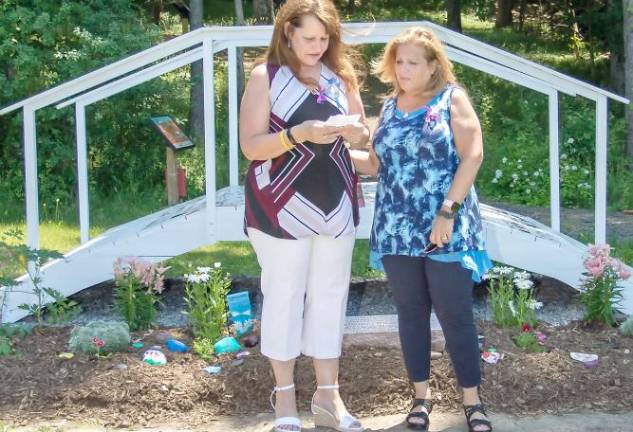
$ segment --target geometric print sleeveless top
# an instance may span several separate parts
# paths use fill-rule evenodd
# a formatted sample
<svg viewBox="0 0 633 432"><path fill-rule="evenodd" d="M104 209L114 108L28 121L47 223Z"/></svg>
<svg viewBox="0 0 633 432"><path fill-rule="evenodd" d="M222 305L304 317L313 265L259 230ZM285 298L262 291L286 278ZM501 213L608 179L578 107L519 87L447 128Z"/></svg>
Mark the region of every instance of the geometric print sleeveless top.
<svg viewBox="0 0 633 432"><path fill-rule="evenodd" d="M252 161L247 173L245 185L245 228L254 228L274 237L285 239L295 239L319 235L337 237L353 234L359 219L356 188L357 178L348 150L343 143L343 139L339 137L330 144L301 143L276 158L265 160ZM299 124L307 120L327 120L331 115L348 114L348 102L344 82L323 63L319 82L321 89L319 96L311 93L307 87L297 79L288 67L268 64L270 113L269 133L275 133Z"/></svg>
<svg viewBox="0 0 633 432"><path fill-rule="evenodd" d="M392 97L385 101L379 125L374 135L373 146L380 163L370 246L374 259L387 255L425 256L424 249L428 244L433 222L449 190L459 163L459 159L450 125L450 115L451 97L455 86L449 85L439 91L426 106L405 115L397 109L397 97ZM431 253L434 255L466 251L481 251L485 248L477 194L472 186L455 218L453 237L449 244Z"/></svg>

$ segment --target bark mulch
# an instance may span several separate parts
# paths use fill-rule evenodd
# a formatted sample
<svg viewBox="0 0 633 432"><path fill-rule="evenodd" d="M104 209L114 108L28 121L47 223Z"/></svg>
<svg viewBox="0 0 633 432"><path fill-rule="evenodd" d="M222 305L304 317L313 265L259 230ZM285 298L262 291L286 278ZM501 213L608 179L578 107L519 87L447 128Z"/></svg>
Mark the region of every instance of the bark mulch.
<svg viewBox="0 0 633 432"><path fill-rule="evenodd" d="M202 370L209 364L192 354L173 354L165 351L169 361L166 366L150 366L142 362L143 349L115 354L106 359L80 355L70 360L59 359L58 354L65 351L70 328L42 328L16 343L17 355L0 358L0 420L17 425L62 418L78 422L98 421L107 426L155 426L161 423L175 423L195 427L210 422L215 415L272 412L267 399L274 382L267 362L255 347L242 365L230 365L236 359L230 356L218 360L224 367L219 375L209 375ZM480 322L479 327L487 342L505 355L496 365L482 364L482 396L490 411L521 415L544 413L565 413L592 410L611 413L633 411L633 338L622 337L615 328L585 328L579 322L563 327L540 327L548 336L545 353L529 353L515 346L511 338L517 332L498 328L487 322ZM409 408L411 391L398 346L391 343L380 344L378 339L370 345L346 345L341 364L341 393L351 413L361 416L403 413ZM432 361L431 383L436 409L447 411L460 409L459 396L448 354ZM310 359L299 358L296 369L297 398L300 410L307 411L315 383ZM570 358L569 351L596 353L600 356L600 365L589 370ZM154 344L154 334L145 335L146 348ZM187 337L186 331L180 329L180 336ZM398 338L395 333L384 338Z"/></svg>

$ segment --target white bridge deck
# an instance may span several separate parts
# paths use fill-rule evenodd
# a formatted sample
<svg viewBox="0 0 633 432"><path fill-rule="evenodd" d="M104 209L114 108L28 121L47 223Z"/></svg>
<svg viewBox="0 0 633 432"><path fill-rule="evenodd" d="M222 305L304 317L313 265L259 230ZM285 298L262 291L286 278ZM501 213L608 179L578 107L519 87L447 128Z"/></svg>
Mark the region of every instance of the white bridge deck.
<svg viewBox="0 0 633 432"><path fill-rule="evenodd" d="M206 212L205 197L203 196L157 212L111 229L67 254L64 259L54 261L44 266L41 274L43 286L51 287L68 296L86 288L113 278L112 270L114 261L120 256L134 256L157 262L185 253L210 243L205 235ZM487 248L492 260L557 279L578 289L583 270L582 258L587 246L532 219L490 206L481 204L481 210ZM216 241L231 240L246 240L243 230L244 200L242 186L234 186L219 190L216 195ZM357 231L357 238L368 238L373 218L373 205L376 183L362 183L365 205L361 209L361 221ZM7 292L5 302L4 321L13 322L25 316L26 312L16 307L23 303L33 303L33 294ZM633 313L633 281L629 280L622 306L625 312ZM17 290L30 292L32 288L29 281L23 276L21 286Z"/></svg>

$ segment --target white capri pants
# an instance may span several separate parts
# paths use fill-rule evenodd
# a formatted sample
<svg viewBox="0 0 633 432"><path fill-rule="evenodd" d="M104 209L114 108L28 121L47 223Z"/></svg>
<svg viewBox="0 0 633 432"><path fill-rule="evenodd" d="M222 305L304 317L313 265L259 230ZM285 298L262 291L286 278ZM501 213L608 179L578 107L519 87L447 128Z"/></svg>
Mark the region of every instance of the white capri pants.
<svg viewBox="0 0 633 432"><path fill-rule="evenodd" d="M298 357L301 353L319 359L340 358L351 272L351 265L355 235L340 237L317 236L293 240L279 239L252 228L247 228L248 234L261 268L261 288L263 295L263 302L261 322L261 353L274 360L285 361Z"/></svg>

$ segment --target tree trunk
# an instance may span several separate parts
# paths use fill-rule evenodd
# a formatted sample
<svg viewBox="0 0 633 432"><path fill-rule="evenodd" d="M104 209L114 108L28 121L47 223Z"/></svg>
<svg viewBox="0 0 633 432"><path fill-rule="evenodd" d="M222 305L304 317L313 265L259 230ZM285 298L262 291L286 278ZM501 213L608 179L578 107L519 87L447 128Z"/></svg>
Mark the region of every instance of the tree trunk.
<svg viewBox="0 0 633 432"><path fill-rule="evenodd" d="M520 0L519 13L519 31L523 31L523 27L524 25L527 8L527 0Z"/></svg>
<svg viewBox="0 0 633 432"><path fill-rule="evenodd" d="M625 72L625 95L629 100L633 101L633 0L623 0L623 17L624 50L625 64L624 68ZM626 108L626 114L628 130L627 145L627 156L633 160L633 104L629 104Z"/></svg>
<svg viewBox="0 0 633 432"><path fill-rule="evenodd" d="M352 14L354 13L355 9L355 0L348 0L347 13L351 15Z"/></svg>
<svg viewBox="0 0 633 432"><path fill-rule="evenodd" d="M154 0L152 10L153 8L153 20L156 25L159 25L160 23L161 14L163 9L163 0Z"/></svg>
<svg viewBox="0 0 633 432"><path fill-rule="evenodd" d="M461 17L461 5L460 0L446 0L447 18L447 26L451 29L461 33L462 32Z"/></svg>
<svg viewBox="0 0 633 432"><path fill-rule="evenodd" d="M512 18L512 11L514 0L497 0L496 16L495 27L499 28L511 26L513 21Z"/></svg>
<svg viewBox="0 0 633 432"><path fill-rule="evenodd" d="M624 35L617 30L623 29L623 17L620 13L622 6L622 0L607 0L608 14L609 19L606 24L611 30L606 36L609 53L610 79L610 87L617 93L624 94Z"/></svg>
<svg viewBox="0 0 633 432"><path fill-rule="evenodd" d="M238 104L240 104L245 84L245 76L243 56L244 51L243 48L237 48L237 71L238 93ZM236 15L236 24L240 26L244 26L245 24L242 0L234 0L235 9Z"/></svg>
<svg viewBox="0 0 633 432"><path fill-rule="evenodd" d="M189 119L189 132L190 136L195 143L204 143L204 98L203 75L203 68L202 59L191 64L190 110ZM203 26L203 0L190 0L190 30L195 30Z"/></svg>
<svg viewBox="0 0 633 432"><path fill-rule="evenodd" d="M272 24L274 21L274 11L273 0L253 0L253 14L256 22L262 24Z"/></svg>

